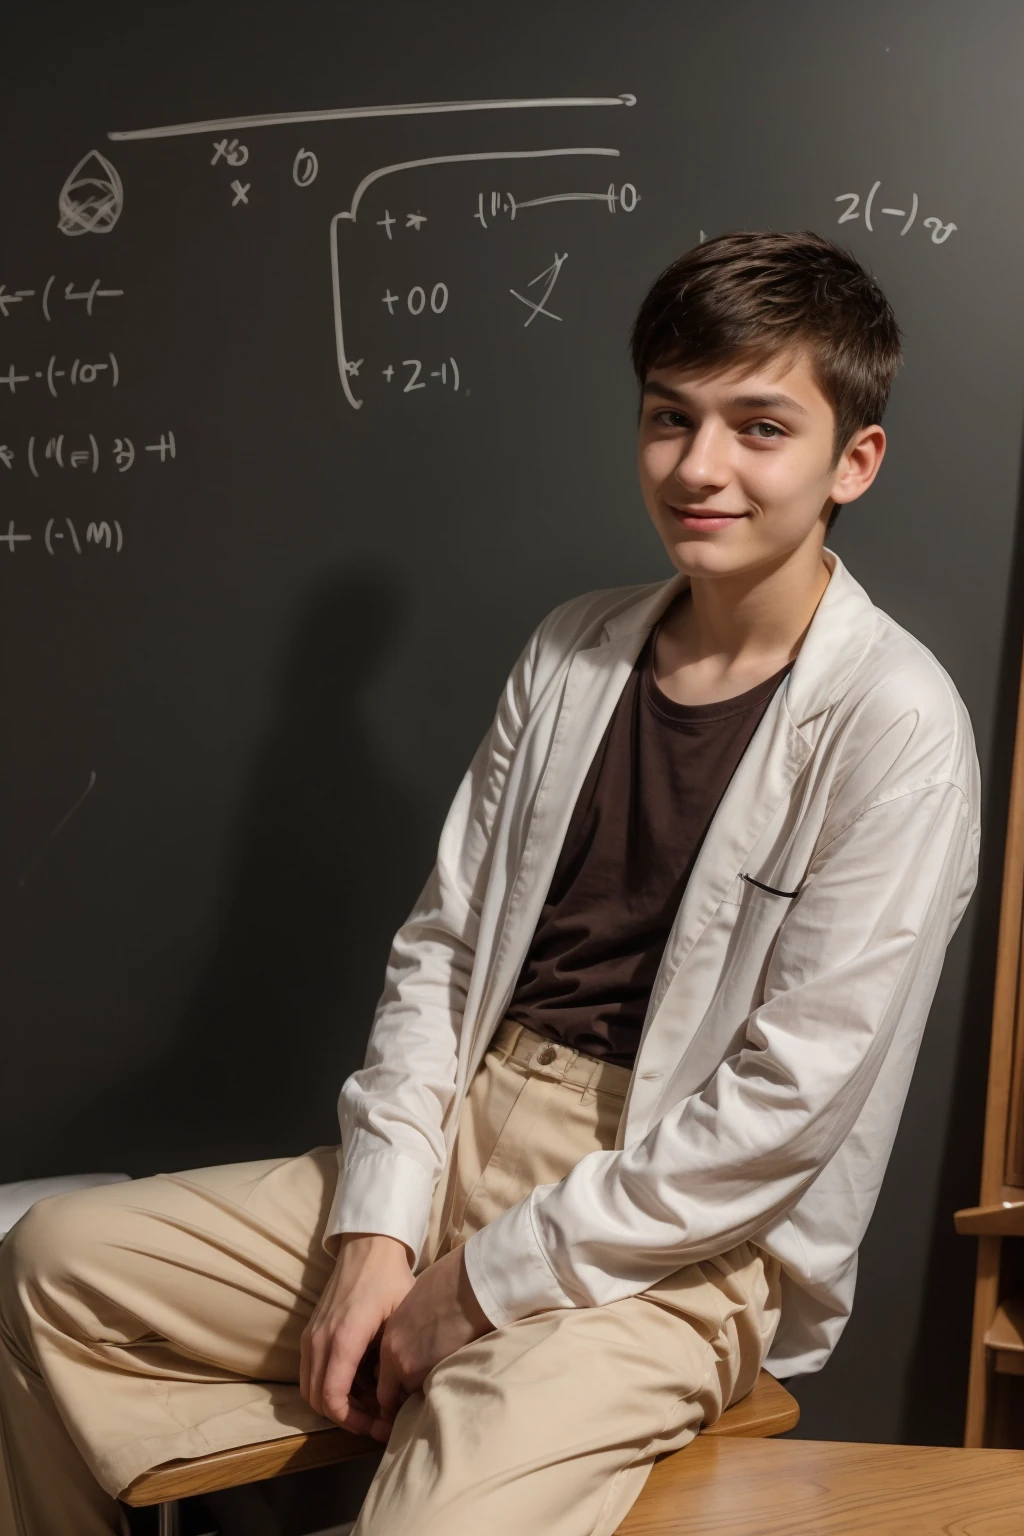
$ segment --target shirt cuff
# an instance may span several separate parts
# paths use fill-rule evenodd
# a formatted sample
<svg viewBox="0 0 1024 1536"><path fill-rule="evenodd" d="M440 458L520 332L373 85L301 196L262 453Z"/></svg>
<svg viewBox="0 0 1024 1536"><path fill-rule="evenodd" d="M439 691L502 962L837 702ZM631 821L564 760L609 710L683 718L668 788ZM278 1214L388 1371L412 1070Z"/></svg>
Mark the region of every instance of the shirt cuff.
<svg viewBox="0 0 1024 1536"><path fill-rule="evenodd" d="M340 1245L340 1235L346 1232L367 1232L390 1236L404 1242L412 1252L415 1263L427 1234L434 1182L426 1168L415 1159L392 1150L354 1154L347 1159L339 1148L339 1178L332 1205L323 1233L322 1247L335 1258Z"/></svg>
<svg viewBox="0 0 1024 1536"><path fill-rule="evenodd" d="M465 1270L476 1299L494 1326L499 1327L523 1317L546 1310L573 1308L576 1304L559 1283L538 1242L532 1216L533 1200L553 1186L540 1187L468 1238L464 1245Z"/></svg>

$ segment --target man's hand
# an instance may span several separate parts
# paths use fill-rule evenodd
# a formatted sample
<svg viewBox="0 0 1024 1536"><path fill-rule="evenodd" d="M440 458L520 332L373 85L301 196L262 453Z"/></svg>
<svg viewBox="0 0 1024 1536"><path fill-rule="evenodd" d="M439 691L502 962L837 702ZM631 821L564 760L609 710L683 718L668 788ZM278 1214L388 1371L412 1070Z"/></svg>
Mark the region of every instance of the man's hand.
<svg viewBox="0 0 1024 1536"><path fill-rule="evenodd" d="M422 1271L386 1322L381 1340L376 1393L381 1416L391 1422L406 1396L419 1389L432 1367L467 1343L495 1328L475 1298L465 1270L463 1251L461 1245Z"/></svg>
<svg viewBox="0 0 1024 1536"><path fill-rule="evenodd" d="M392 1428L393 1413L385 1415L379 1406L373 1376L374 1359L387 1320L414 1286L408 1247L398 1240L381 1234L343 1234L334 1271L301 1338L300 1390L314 1410L352 1432L386 1441Z"/></svg>

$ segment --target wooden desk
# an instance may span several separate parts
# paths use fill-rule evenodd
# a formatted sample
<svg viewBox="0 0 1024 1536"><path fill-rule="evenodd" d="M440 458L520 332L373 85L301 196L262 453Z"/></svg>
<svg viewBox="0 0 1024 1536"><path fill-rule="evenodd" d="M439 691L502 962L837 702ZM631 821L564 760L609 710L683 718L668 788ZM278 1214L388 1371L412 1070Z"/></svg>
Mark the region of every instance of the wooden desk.
<svg viewBox="0 0 1024 1536"><path fill-rule="evenodd" d="M655 1464L641 1498L619 1528L615 1536L1021 1536L1024 1531L1024 1451L905 1446L817 1441L728 1440L701 1435L681 1452Z"/></svg>

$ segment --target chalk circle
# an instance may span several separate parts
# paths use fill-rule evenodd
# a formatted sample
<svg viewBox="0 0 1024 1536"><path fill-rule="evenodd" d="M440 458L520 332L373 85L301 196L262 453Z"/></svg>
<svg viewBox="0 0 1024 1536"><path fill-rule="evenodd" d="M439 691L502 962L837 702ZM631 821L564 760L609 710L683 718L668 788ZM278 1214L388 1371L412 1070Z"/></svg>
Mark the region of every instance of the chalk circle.
<svg viewBox="0 0 1024 1536"><path fill-rule="evenodd" d="M303 187L311 185L318 173L318 159L314 152L300 147L293 163L293 179L296 185Z"/></svg>
<svg viewBox="0 0 1024 1536"><path fill-rule="evenodd" d="M58 201L60 217L58 227L64 235L75 236L87 233L106 234L112 230L120 217L123 205L123 187L119 174L109 160L94 149L84 156L71 172L61 190Z"/></svg>

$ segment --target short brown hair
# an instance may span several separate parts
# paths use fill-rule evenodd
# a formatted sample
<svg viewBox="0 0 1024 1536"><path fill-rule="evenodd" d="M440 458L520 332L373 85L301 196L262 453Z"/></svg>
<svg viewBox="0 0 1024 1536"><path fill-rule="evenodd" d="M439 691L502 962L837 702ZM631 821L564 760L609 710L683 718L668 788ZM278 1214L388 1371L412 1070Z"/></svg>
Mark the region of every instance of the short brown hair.
<svg viewBox="0 0 1024 1536"><path fill-rule="evenodd" d="M664 366L705 367L714 373L744 362L753 368L804 346L818 386L834 410L833 471L853 434L865 426L881 422L894 378L902 362L901 333L890 304L876 281L848 250L811 231L787 232L739 230L702 241L664 270L643 300L631 332L632 363L642 390L650 370ZM842 509L837 503L829 517L829 529Z"/></svg>

